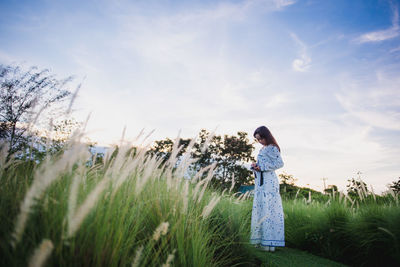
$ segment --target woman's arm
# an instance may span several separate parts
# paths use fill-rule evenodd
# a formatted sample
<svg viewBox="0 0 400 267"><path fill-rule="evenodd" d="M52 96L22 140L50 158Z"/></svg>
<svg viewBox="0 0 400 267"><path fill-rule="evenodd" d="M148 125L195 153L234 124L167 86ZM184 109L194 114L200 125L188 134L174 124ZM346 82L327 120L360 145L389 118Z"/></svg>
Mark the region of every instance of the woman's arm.
<svg viewBox="0 0 400 267"><path fill-rule="evenodd" d="M283 167L284 165L283 161L280 154L279 150L276 146L272 145L272 146L267 147L260 158L259 166L261 171L272 171Z"/></svg>

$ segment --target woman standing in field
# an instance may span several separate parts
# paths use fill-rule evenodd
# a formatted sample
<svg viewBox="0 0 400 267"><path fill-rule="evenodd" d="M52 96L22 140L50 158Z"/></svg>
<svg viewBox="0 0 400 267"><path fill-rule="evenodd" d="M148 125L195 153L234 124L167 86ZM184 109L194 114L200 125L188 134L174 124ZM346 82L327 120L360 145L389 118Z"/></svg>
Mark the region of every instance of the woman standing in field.
<svg viewBox="0 0 400 267"><path fill-rule="evenodd" d="M261 245L262 249L268 251L275 251L275 247L285 247L284 234L284 219L282 203L279 188L279 182L275 172L276 169L282 168L284 164L280 154L280 148L268 128L263 125L255 130L254 135L258 142L263 145L257 157L257 163L251 164L255 174L255 184L251 224L251 232L250 243L257 246Z"/></svg>

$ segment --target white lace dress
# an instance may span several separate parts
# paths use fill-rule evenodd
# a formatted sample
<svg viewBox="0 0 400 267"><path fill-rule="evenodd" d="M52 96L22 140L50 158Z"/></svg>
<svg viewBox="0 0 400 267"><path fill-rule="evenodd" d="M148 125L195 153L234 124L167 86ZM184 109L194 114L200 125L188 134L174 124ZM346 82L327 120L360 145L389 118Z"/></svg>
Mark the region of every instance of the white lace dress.
<svg viewBox="0 0 400 267"><path fill-rule="evenodd" d="M262 246L285 247L284 233L284 218L282 202L279 190L279 182L275 172L276 169L282 168L284 164L278 148L273 145L263 146L258 155L257 163L261 170L261 172L255 170L255 184L251 224L251 231L250 244L261 244Z"/></svg>

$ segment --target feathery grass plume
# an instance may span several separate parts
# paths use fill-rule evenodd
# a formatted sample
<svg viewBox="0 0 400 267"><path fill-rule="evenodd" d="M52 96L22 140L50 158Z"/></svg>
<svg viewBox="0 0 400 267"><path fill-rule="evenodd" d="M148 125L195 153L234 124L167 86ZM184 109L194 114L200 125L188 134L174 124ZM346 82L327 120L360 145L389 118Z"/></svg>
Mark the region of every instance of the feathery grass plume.
<svg viewBox="0 0 400 267"><path fill-rule="evenodd" d="M44 239L39 246L35 250L32 256L29 261L29 267L39 267L43 266L46 260L47 260L51 253L54 247L52 242L48 239Z"/></svg>
<svg viewBox="0 0 400 267"><path fill-rule="evenodd" d="M345 193L345 198L348 199L350 203L353 203L353 200L346 194Z"/></svg>
<svg viewBox="0 0 400 267"><path fill-rule="evenodd" d="M244 195L243 200L245 200L251 197L250 196L251 191L247 191L245 194L245 197Z"/></svg>
<svg viewBox="0 0 400 267"><path fill-rule="evenodd" d="M81 180L84 175L84 167L80 166L73 177L72 176L72 181L68 202L68 212L67 217L68 225L70 225L72 221L73 215L75 213L78 196L79 186Z"/></svg>
<svg viewBox="0 0 400 267"><path fill-rule="evenodd" d="M392 188L389 188L388 190L391 195L395 201L396 205L398 205L398 194L395 193Z"/></svg>
<svg viewBox="0 0 400 267"><path fill-rule="evenodd" d="M364 184L362 180L360 178L360 181L361 187L365 197L365 199L368 195L367 191Z"/></svg>
<svg viewBox="0 0 400 267"><path fill-rule="evenodd" d="M78 95L78 93L80 90L82 83L80 83L77 87L74 93L72 94L70 102L68 108L66 112L66 114L70 114L72 110L72 106L75 100ZM83 80L87 79L86 78L86 76L85 76Z"/></svg>
<svg viewBox="0 0 400 267"><path fill-rule="evenodd" d="M188 202L189 186L189 181L187 180L185 180L184 183L183 201L183 212L186 214L188 206Z"/></svg>
<svg viewBox="0 0 400 267"><path fill-rule="evenodd" d="M212 164L208 174L206 178L205 179L206 181L203 187L201 193L200 191L199 197L198 197L196 202L199 203L200 203L201 200L203 196L207 186L209 182L213 177L213 172L217 164L216 162Z"/></svg>
<svg viewBox="0 0 400 267"><path fill-rule="evenodd" d="M67 237L69 237L73 236L80 226L84 219L98 200L102 192L103 192L107 185L109 181L108 179L103 178L90 193L87 197L83 203L72 217L70 222L68 226L68 230Z"/></svg>
<svg viewBox="0 0 400 267"><path fill-rule="evenodd" d="M136 249L135 256L134 260L131 266L134 267L138 267L140 263L140 259L143 251L143 245L142 245Z"/></svg>
<svg viewBox="0 0 400 267"><path fill-rule="evenodd" d="M161 163L161 159L157 161L156 156L147 157L149 163L145 164L144 165L145 158L146 160L145 153L146 155L145 149L142 149L139 153L137 160L133 163L135 165L133 166L138 166L137 177L136 179L135 192L138 196L139 195L146 183L147 183L154 173L156 169L157 170Z"/></svg>
<svg viewBox="0 0 400 267"><path fill-rule="evenodd" d="M196 142L196 138L192 138L186 149L185 153L182 156L182 158L179 165L176 170L175 174L179 177L183 177L185 172L191 164L197 161L198 160L191 157L191 153L192 149Z"/></svg>
<svg viewBox="0 0 400 267"><path fill-rule="evenodd" d="M170 265L174 258L174 255L176 251L176 249L174 249L170 255L169 253L166 263L163 264L162 267L169 267L172 265Z"/></svg>
<svg viewBox="0 0 400 267"><path fill-rule="evenodd" d="M203 154L206 150L208 148L209 144L214 136L215 136L216 131L218 127L217 127L210 133L209 134L206 139L205 142L201 148L201 153Z"/></svg>
<svg viewBox="0 0 400 267"><path fill-rule="evenodd" d="M308 195L310 195L308 197L307 204L310 204L312 201L311 196L311 192L310 190Z"/></svg>
<svg viewBox="0 0 400 267"><path fill-rule="evenodd" d="M176 164L179 159L177 156L181 150L182 150L184 146L182 145L178 147L179 143L180 135L180 130L178 134L178 135L174 142L173 141L173 145L170 157L169 158L165 165L165 167L171 166L172 167L176 166Z"/></svg>
<svg viewBox="0 0 400 267"><path fill-rule="evenodd" d="M210 214L216 205L220 200L221 196L213 196L209 203L203 208L202 215L203 219L206 219Z"/></svg>
<svg viewBox="0 0 400 267"><path fill-rule="evenodd" d="M64 151L63 155L52 163L49 159L38 168L35 172L33 182L28 190L22 203L21 202L20 212L17 217L15 228L12 235L11 245L15 248L17 244L21 239L23 234L31 207L35 204L37 199L45 192L46 188L58 178L69 168L72 168L74 163L83 161L89 158L89 153L84 145L74 143L69 150Z"/></svg>
<svg viewBox="0 0 400 267"><path fill-rule="evenodd" d="M204 180L198 181L196 185L192 196L192 198L193 202L196 198L198 191L199 193L200 186L206 182L208 181L206 179L202 179ZM205 172L206 170L210 170L211 168L211 166L207 166L207 167L201 169L198 174L201 173L201 174ZM194 179L196 179L197 173L195 177Z"/></svg>
<svg viewBox="0 0 400 267"><path fill-rule="evenodd" d="M300 190L299 188L297 191L294 199L296 200L299 192Z"/></svg>
<svg viewBox="0 0 400 267"><path fill-rule="evenodd" d="M224 194L227 189L228 188L226 188L222 191L221 196L224 196Z"/></svg>
<svg viewBox="0 0 400 267"><path fill-rule="evenodd" d="M153 234L153 240L158 241L158 239L159 239L161 235L165 235L168 232L169 222L162 222L156 229Z"/></svg>
<svg viewBox="0 0 400 267"><path fill-rule="evenodd" d="M341 203L343 198L344 198L344 195L342 191L340 191L339 194L339 203Z"/></svg>
<svg viewBox="0 0 400 267"><path fill-rule="evenodd" d="M192 184L199 182L196 180L201 179L202 175L211 168L211 165L209 165L205 167L200 169L196 174L191 180Z"/></svg>
<svg viewBox="0 0 400 267"><path fill-rule="evenodd" d="M375 203L376 201L376 196L374 192L373 186L371 185L370 184L372 195L373 196Z"/></svg>
<svg viewBox="0 0 400 267"><path fill-rule="evenodd" d="M233 194L232 193L231 199L231 201L234 196L235 198L235 195L240 194L241 194L241 192L237 192Z"/></svg>
<svg viewBox="0 0 400 267"><path fill-rule="evenodd" d="M233 172L232 177L232 184L230 188L229 193L231 192L234 187L235 183L235 181L234 176L235 176Z"/></svg>
<svg viewBox="0 0 400 267"><path fill-rule="evenodd" d="M142 167L143 171L143 176L136 180L136 185L135 189L138 194L151 175L153 171L157 168L157 161L154 157L150 157L144 164L145 158L143 150L146 149L141 149L137 152L138 154L137 159L132 161L129 157L125 157L124 163L118 173L116 169L114 172L115 174L110 178L113 178L113 196L122 184L127 180L129 176L133 174L136 169L137 169L138 165Z"/></svg>
<svg viewBox="0 0 400 267"><path fill-rule="evenodd" d="M329 198L327 202L323 205L328 206L329 206L329 205L331 202L331 198Z"/></svg>
<svg viewBox="0 0 400 267"><path fill-rule="evenodd" d="M359 196L361 201L364 199L363 194L362 194L360 186L358 186L356 192L357 190L357 192Z"/></svg>
<svg viewBox="0 0 400 267"><path fill-rule="evenodd" d="M238 199L238 201L242 201L246 199L246 198L249 194L250 191L246 191L245 193L241 195Z"/></svg>
<svg viewBox="0 0 400 267"><path fill-rule="evenodd" d="M353 200L355 201L352 201L352 205L351 205L350 209L353 209L354 204L358 201L357 200Z"/></svg>

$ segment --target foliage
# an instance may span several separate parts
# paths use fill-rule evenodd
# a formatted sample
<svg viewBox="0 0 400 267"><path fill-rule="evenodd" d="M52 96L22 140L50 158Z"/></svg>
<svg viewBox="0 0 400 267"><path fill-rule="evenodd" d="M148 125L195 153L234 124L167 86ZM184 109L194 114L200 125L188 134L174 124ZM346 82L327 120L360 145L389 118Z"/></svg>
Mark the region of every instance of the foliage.
<svg viewBox="0 0 400 267"><path fill-rule="evenodd" d="M192 158L196 160L190 167L190 173L197 173L200 169L215 163L216 167L214 174L214 178L211 184L215 189L218 188L222 189L229 188L232 184L233 180L235 183L235 190L242 184L251 184L253 179L252 172L245 167L243 163L254 161L252 154L254 148L247 137L247 133L239 132L235 135L231 136L227 135L222 136L218 135L212 135L202 128L197 139L192 141L194 142L190 152ZM179 159L186 150L193 139L179 139L174 141L168 138L167 139L155 141L149 153L157 156L157 158L161 158L165 163L170 157L174 147L181 147L177 155Z"/></svg>
<svg viewBox="0 0 400 267"><path fill-rule="evenodd" d="M28 146L31 136L28 130L32 123L37 123L38 115L66 99L72 93L64 87L73 79L70 77L61 80L57 79L46 70L38 70L37 67L32 67L25 71L16 66L8 66L0 65L0 138L6 141L9 146L9 153L20 151Z"/></svg>
<svg viewBox="0 0 400 267"><path fill-rule="evenodd" d="M338 187L335 185L328 185L328 186L325 190L324 188L324 192L329 194L333 194L333 192L338 192Z"/></svg>

